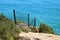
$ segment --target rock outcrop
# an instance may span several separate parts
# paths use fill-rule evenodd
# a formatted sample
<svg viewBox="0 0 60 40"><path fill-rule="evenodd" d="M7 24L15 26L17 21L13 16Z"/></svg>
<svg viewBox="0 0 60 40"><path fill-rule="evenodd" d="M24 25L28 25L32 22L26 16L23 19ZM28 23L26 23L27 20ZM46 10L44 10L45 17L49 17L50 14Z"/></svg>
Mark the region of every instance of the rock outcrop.
<svg viewBox="0 0 60 40"><path fill-rule="evenodd" d="M55 35L53 34L41 33L35 33L31 32L25 33L23 32L19 34L19 40L60 40L60 36Z"/></svg>

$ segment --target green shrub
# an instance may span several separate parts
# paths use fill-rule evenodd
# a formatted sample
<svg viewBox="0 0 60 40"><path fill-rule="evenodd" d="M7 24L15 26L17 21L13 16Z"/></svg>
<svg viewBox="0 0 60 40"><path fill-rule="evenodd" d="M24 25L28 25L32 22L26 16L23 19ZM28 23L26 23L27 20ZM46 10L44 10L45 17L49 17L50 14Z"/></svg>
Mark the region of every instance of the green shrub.
<svg viewBox="0 0 60 40"><path fill-rule="evenodd" d="M17 38L20 32L25 31L23 32L28 32L27 28L26 30L19 28L21 27L16 27L14 23L14 22L9 19L8 19L3 15L1 13L0 18L0 38L4 40L13 40ZM23 22L24 21L20 21L19 23Z"/></svg>
<svg viewBox="0 0 60 40"><path fill-rule="evenodd" d="M31 27L31 31L33 32L37 32L36 27Z"/></svg>
<svg viewBox="0 0 60 40"><path fill-rule="evenodd" d="M54 34L54 32L52 28L45 24L41 23L40 22L39 32L44 33L49 33Z"/></svg>
<svg viewBox="0 0 60 40"><path fill-rule="evenodd" d="M14 38L13 38L13 34L14 34L13 28L14 29L14 25L12 21L8 19L3 15L2 14L0 15L0 38L2 38L3 40L13 40ZM12 33L13 32L13 33Z"/></svg>

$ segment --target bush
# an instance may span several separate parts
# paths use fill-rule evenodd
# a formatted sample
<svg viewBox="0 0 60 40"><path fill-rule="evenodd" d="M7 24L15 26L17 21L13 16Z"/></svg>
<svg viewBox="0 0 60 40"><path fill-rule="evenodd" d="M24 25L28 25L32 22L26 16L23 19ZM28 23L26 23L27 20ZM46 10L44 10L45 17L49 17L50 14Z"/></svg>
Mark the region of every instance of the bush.
<svg viewBox="0 0 60 40"><path fill-rule="evenodd" d="M31 31L33 32L37 32L36 27L31 27Z"/></svg>
<svg viewBox="0 0 60 40"><path fill-rule="evenodd" d="M45 24L41 23L40 22L39 32L43 33L47 33L54 34L54 32L52 28Z"/></svg>
<svg viewBox="0 0 60 40"><path fill-rule="evenodd" d="M20 32L24 31L27 32L28 30L21 29L20 27L16 27L14 23L14 22L9 19L7 19L3 14L1 15L0 16L0 38L4 40L13 40L17 39L18 36ZM22 22L21 20L20 22Z"/></svg>
<svg viewBox="0 0 60 40"><path fill-rule="evenodd" d="M8 19L2 14L0 16L0 38L2 38L4 40L11 40L12 39L13 40L12 34L12 30L10 29L13 29L13 25L12 21Z"/></svg>

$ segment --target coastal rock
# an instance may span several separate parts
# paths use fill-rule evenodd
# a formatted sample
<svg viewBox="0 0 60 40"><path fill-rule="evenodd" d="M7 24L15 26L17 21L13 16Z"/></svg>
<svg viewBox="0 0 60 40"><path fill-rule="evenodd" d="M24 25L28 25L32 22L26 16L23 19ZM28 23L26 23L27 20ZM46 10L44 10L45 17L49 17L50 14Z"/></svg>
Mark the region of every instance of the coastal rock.
<svg viewBox="0 0 60 40"><path fill-rule="evenodd" d="M53 34L41 33L37 33L29 32L27 33L23 32L19 34L19 40L60 40L60 36L58 36Z"/></svg>

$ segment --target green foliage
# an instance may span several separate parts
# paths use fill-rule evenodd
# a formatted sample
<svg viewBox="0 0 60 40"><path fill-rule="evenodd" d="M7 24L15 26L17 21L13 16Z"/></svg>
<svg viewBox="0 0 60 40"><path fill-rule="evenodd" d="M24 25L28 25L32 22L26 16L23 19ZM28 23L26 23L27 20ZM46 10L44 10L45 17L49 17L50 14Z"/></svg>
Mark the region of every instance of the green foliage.
<svg viewBox="0 0 60 40"><path fill-rule="evenodd" d="M1 14L0 17L0 21L4 20L5 18L3 14Z"/></svg>
<svg viewBox="0 0 60 40"><path fill-rule="evenodd" d="M36 27L33 27L31 28L32 32L37 32Z"/></svg>
<svg viewBox="0 0 60 40"><path fill-rule="evenodd" d="M22 20L18 21L21 23L24 23L24 21Z"/></svg>
<svg viewBox="0 0 60 40"><path fill-rule="evenodd" d="M4 15L0 15L0 37L4 40L10 40L12 33L11 32L12 30L10 29L14 26L13 25L12 21L6 18L5 17Z"/></svg>
<svg viewBox="0 0 60 40"><path fill-rule="evenodd" d="M54 32L52 28L45 24L41 23L40 22L39 32L44 33L49 33L54 34Z"/></svg>
<svg viewBox="0 0 60 40"><path fill-rule="evenodd" d="M22 29L23 32L28 32L28 30L26 29Z"/></svg>
<svg viewBox="0 0 60 40"><path fill-rule="evenodd" d="M0 38L4 40L14 40L15 35L18 34L19 34L20 31L18 27L17 29L14 25L13 21L12 21L8 19L3 15L0 15ZM16 30L15 31L15 29L16 29Z"/></svg>
<svg viewBox="0 0 60 40"><path fill-rule="evenodd" d="M26 29L24 29L20 27L16 27L16 26L12 20L11 22L11 20L6 18L2 13L0 16L0 38L3 40L13 40L17 39L19 33L23 31L24 32L28 32L28 30ZM23 21L19 21L18 23L23 23Z"/></svg>

